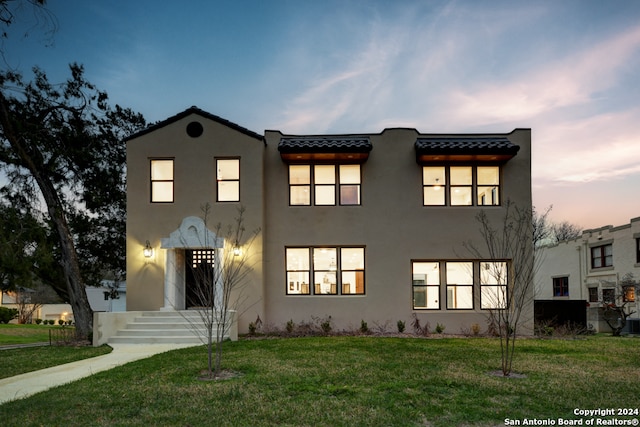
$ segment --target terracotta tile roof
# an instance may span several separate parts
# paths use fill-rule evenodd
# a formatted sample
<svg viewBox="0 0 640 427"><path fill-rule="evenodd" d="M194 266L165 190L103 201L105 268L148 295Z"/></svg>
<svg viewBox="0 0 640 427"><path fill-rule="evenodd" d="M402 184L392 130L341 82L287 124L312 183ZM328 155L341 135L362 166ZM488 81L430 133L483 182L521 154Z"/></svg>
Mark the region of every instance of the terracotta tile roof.
<svg viewBox="0 0 640 427"><path fill-rule="evenodd" d="M418 138L415 143L415 148L418 155L425 154L463 154L467 155L480 154L493 154L516 155L520 147L512 143L508 138L503 136L491 137L480 137L466 136L464 137L430 137Z"/></svg>
<svg viewBox="0 0 640 427"><path fill-rule="evenodd" d="M277 148L282 153L367 153L372 150L372 145L368 137L347 137L332 136L328 137L282 137Z"/></svg>

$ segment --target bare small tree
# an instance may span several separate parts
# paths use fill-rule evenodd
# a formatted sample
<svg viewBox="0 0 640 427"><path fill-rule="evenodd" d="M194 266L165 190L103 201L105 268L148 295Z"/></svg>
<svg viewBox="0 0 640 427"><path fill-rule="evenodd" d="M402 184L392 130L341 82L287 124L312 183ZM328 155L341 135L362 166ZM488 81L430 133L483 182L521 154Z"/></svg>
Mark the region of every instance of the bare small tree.
<svg viewBox="0 0 640 427"><path fill-rule="evenodd" d="M193 260L190 266L194 281L186 296L187 302L198 313L197 320L190 316L184 316L191 324L194 333L198 334L207 348L208 361L206 377L210 379L220 378L222 371L221 365L224 340L228 335L233 322L233 315L239 316L239 310L244 307L248 297L244 291L249 274L253 271L251 248L260 231L259 228L245 237L244 213L246 208L240 207L233 223L226 226L218 222L211 230L215 235L217 240L224 239L224 248L217 242L203 242L203 248L212 248L212 251L205 255L207 259ZM206 228L211 212L211 205L207 204L202 207L204 224Z"/></svg>
<svg viewBox="0 0 640 427"><path fill-rule="evenodd" d="M637 294L640 290L640 282L635 280L633 273L627 273L616 283L606 283L613 285L613 294L608 298L603 294L601 313L603 319L612 330L613 336L620 336L622 331L626 325L627 318L636 312L631 310L628 304L636 301Z"/></svg>
<svg viewBox="0 0 640 427"><path fill-rule="evenodd" d="M532 319L534 274L540 263L535 261L540 254L534 250L534 223L535 211L529 208L520 208L508 199L504 206L504 213L499 224L494 225L485 211L481 211L476 217L479 224L482 242L479 246L471 241L463 243L465 247L474 258L492 260L500 262L484 262L486 271L481 271L481 277L488 286L483 286L482 297L486 299L482 306L488 311L488 321L500 338L502 375L507 376L511 374L516 341L522 322Z"/></svg>
<svg viewBox="0 0 640 427"><path fill-rule="evenodd" d="M32 322L33 315L38 309L42 307L41 303L33 301L33 296L37 292L29 288L17 287L15 293L15 301L18 312L18 324L25 324Z"/></svg>
<svg viewBox="0 0 640 427"><path fill-rule="evenodd" d="M552 224L551 227L550 233L554 243L576 239L582 235L582 228L579 226L568 221L564 221Z"/></svg>

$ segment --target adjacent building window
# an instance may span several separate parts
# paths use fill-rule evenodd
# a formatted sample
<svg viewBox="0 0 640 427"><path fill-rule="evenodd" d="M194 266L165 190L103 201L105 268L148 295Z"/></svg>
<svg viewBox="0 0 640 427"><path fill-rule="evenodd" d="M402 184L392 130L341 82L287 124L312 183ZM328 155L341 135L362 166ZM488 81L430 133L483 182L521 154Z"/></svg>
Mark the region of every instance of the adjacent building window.
<svg viewBox="0 0 640 427"><path fill-rule="evenodd" d="M569 297L569 290L568 286L569 282L569 277L557 277L552 279L553 283L553 293L554 297Z"/></svg>
<svg viewBox="0 0 640 427"><path fill-rule="evenodd" d="M591 247L591 267L595 269L596 268L609 267L613 265L613 257L612 244L608 244L600 246Z"/></svg>
<svg viewBox="0 0 640 427"><path fill-rule="evenodd" d="M632 285L628 285L630 286L625 286L623 289L623 302L635 302L635 287Z"/></svg>
<svg viewBox="0 0 640 427"><path fill-rule="evenodd" d="M285 248L287 276L286 294L291 295L360 295L365 294L364 269L364 247L305 247L303 248Z"/></svg>
<svg viewBox="0 0 640 427"><path fill-rule="evenodd" d="M496 166L423 166L423 205L428 206L471 206L500 205L500 168Z"/></svg>
<svg viewBox="0 0 640 427"><path fill-rule="evenodd" d="M482 309L503 309L507 307L507 294L508 290L507 286L508 280L507 263L503 261L480 262L481 308Z"/></svg>
<svg viewBox="0 0 640 427"><path fill-rule="evenodd" d="M606 304L611 304L615 303L615 289L613 288L604 288L606 289L602 289L602 301Z"/></svg>
<svg viewBox="0 0 640 427"><path fill-rule="evenodd" d="M151 202L156 203L170 203L174 201L174 159L152 159L150 163L151 177Z"/></svg>
<svg viewBox="0 0 640 427"><path fill-rule="evenodd" d="M240 159L216 159L216 179L217 187L216 196L218 202L236 202L240 201Z"/></svg>
<svg viewBox="0 0 640 427"><path fill-rule="evenodd" d="M290 205L306 206L310 205L323 206L341 205L361 205L361 180L360 165L289 165L289 171Z"/></svg>
<svg viewBox="0 0 640 427"><path fill-rule="evenodd" d="M440 309L440 262L413 262L412 266L413 282L412 280L413 294L413 309Z"/></svg>
<svg viewBox="0 0 640 427"><path fill-rule="evenodd" d="M593 302L595 303L599 301L598 294L598 288L596 287L589 287L588 290L589 297L589 301L590 303Z"/></svg>
<svg viewBox="0 0 640 427"><path fill-rule="evenodd" d="M473 309L473 262L446 262L445 274L446 280L447 304L447 309Z"/></svg>
<svg viewBox="0 0 640 427"><path fill-rule="evenodd" d="M635 239L636 243L636 263L639 263L640 265L640 238L637 238Z"/></svg>

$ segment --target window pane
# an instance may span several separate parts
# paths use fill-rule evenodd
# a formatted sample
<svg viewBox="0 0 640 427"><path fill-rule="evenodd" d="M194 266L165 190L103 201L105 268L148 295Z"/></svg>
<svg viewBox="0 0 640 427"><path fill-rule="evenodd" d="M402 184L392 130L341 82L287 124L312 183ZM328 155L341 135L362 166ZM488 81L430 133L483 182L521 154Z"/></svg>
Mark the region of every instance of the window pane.
<svg viewBox="0 0 640 427"><path fill-rule="evenodd" d="M290 165L289 168L290 180L290 184L310 184L310 165Z"/></svg>
<svg viewBox="0 0 640 427"><path fill-rule="evenodd" d="M173 202L173 181L167 182L159 181L161 182L152 182L151 191L152 189L151 202Z"/></svg>
<svg viewBox="0 0 640 427"><path fill-rule="evenodd" d="M173 160L151 160L151 180L155 181L158 180L173 180Z"/></svg>
<svg viewBox="0 0 640 427"><path fill-rule="evenodd" d="M477 184L484 186L495 185L499 185L499 167L482 167L478 166L477 169Z"/></svg>
<svg viewBox="0 0 640 427"><path fill-rule="evenodd" d="M342 294L364 294L364 271L347 271L342 273L341 279L342 281Z"/></svg>
<svg viewBox="0 0 640 427"><path fill-rule="evenodd" d="M477 189L477 195L478 205L499 205L499 187L480 187L480 185Z"/></svg>
<svg viewBox="0 0 640 427"><path fill-rule="evenodd" d="M506 308L506 304L507 298L506 299L507 286L481 286L481 309L501 309Z"/></svg>
<svg viewBox="0 0 640 427"><path fill-rule="evenodd" d="M239 159L226 159L224 160L217 160L217 180L237 180L240 178L239 173Z"/></svg>
<svg viewBox="0 0 640 427"><path fill-rule="evenodd" d="M472 191L471 187L456 187L451 189L451 205L472 205Z"/></svg>
<svg viewBox="0 0 640 427"><path fill-rule="evenodd" d="M219 201L239 201L239 181L218 181L218 192L217 196Z"/></svg>
<svg viewBox="0 0 640 427"><path fill-rule="evenodd" d="M361 184L360 177L360 165L340 165L339 170L339 176L341 184Z"/></svg>
<svg viewBox="0 0 640 427"><path fill-rule="evenodd" d="M315 205L335 205L335 185L315 185Z"/></svg>
<svg viewBox="0 0 640 427"><path fill-rule="evenodd" d="M473 309L473 286L447 286L447 309Z"/></svg>
<svg viewBox="0 0 640 427"><path fill-rule="evenodd" d="M439 262L413 262L413 281L414 285L418 284L433 285L440 285L440 281Z"/></svg>
<svg viewBox="0 0 640 427"><path fill-rule="evenodd" d="M316 165L314 168L314 180L315 184L335 184L335 165Z"/></svg>
<svg viewBox="0 0 640 427"><path fill-rule="evenodd" d="M423 185L445 185L445 167L423 167Z"/></svg>
<svg viewBox="0 0 640 427"><path fill-rule="evenodd" d="M330 270L335 271L337 268L336 261L337 263L337 252L336 248L313 248L313 260L314 270Z"/></svg>
<svg viewBox="0 0 640 427"><path fill-rule="evenodd" d="M309 272L287 272L287 294L310 294L309 277Z"/></svg>
<svg viewBox="0 0 640 427"><path fill-rule="evenodd" d="M472 167L450 167L450 181L451 185L472 185Z"/></svg>
<svg viewBox="0 0 640 427"><path fill-rule="evenodd" d="M424 205L445 205L445 192L442 187L436 186L431 187L424 187L424 202L423 200Z"/></svg>
<svg viewBox="0 0 640 427"><path fill-rule="evenodd" d="M435 286L415 286L413 289L413 307L417 309L439 309L439 288Z"/></svg>
<svg viewBox="0 0 640 427"><path fill-rule="evenodd" d="M473 262L446 262L446 274L447 284L451 285L454 284L462 284L473 285Z"/></svg>
<svg viewBox="0 0 640 427"><path fill-rule="evenodd" d="M309 259L309 248L286 248L286 256L287 270L310 270Z"/></svg>
<svg viewBox="0 0 640 427"><path fill-rule="evenodd" d="M291 186L290 189L290 205L310 205L310 186Z"/></svg>
<svg viewBox="0 0 640 427"><path fill-rule="evenodd" d="M343 205L360 205L360 185L340 185L340 203Z"/></svg>
<svg viewBox="0 0 640 427"><path fill-rule="evenodd" d="M341 270L357 270L364 269L364 248L341 248Z"/></svg>
<svg viewBox="0 0 640 427"><path fill-rule="evenodd" d="M481 284L501 284L503 285L507 283L507 262L480 262L480 274Z"/></svg>

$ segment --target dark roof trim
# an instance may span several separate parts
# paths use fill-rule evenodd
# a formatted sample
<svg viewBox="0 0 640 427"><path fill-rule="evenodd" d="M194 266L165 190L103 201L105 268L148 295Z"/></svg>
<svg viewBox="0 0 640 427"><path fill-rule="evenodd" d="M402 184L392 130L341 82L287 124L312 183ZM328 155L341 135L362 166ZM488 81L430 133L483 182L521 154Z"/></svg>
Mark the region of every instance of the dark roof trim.
<svg viewBox="0 0 640 427"><path fill-rule="evenodd" d="M192 106L184 111L146 128L125 138L126 141L133 139L152 132L184 118L192 114L195 114L207 119L211 120L235 130L248 136L262 141L266 146L266 141L263 135L259 134L232 122L215 115L202 110L195 106Z"/></svg>
<svg viewBox="0 0 640 427"><path fill-rule="evenodd" d="M326 137L282 137L277 148L282 153L367 153L371 151L373 147L368 137L351 137L330 136Z"/></svg>
<svg viewBox="0 0 640 427"><path fill-rule="evenodd" d="M488 137L474 136L465 136L463 137L426 137L418 138L415 143L416 156L418 163L437 161L492 161L503 162L509 160L517 154L520 148L519 146L514 144L505 136Z"/></svg>

